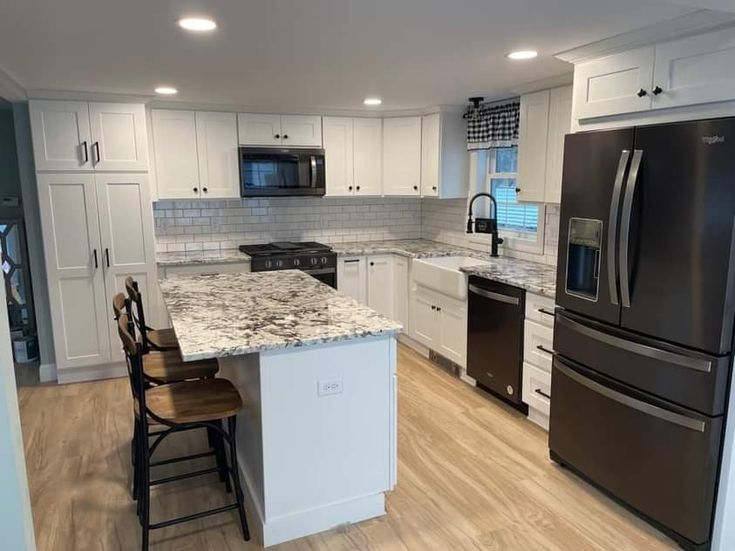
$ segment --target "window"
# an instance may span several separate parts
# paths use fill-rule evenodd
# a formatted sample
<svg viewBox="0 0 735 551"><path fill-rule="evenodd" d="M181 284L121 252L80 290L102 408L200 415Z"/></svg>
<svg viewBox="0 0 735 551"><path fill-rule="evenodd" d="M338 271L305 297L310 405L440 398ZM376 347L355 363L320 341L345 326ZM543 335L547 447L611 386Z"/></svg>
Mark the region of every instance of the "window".
<svg viewBox="0 0 735 551"><path fill-rule="evenodd" d="M535 204L528 204L518 203L516 194L517 162L517 148L498 148L490 151L488 166L488 177L490 193L496 198L498 211L497 216L499 228L524 232L538 232L539 206Z"/></svg>

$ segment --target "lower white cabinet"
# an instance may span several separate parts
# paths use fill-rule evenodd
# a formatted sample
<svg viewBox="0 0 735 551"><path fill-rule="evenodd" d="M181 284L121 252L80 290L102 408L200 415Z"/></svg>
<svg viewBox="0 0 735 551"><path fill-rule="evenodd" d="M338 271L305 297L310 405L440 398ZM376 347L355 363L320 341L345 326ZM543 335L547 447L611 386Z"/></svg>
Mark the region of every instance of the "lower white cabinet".
<svg viewBox="0 0 735 551"><path fill-rule="evenodd" d="M367 304L367 282L366 257L362 256L356 256L354 257L340 257L338 261L337 282L338 290L352 297L361 303Z"/></svg>
<svg viewBox="0 0 735 551"><path fill-rule="evenodd" d="M384 316L393 318L394 306L393 255L388 254L386 255L375 255L367 257L367 302L368 306Z"/></svg>
<svg viewBox="0 0 735 551"><path fill-rule="evenodd" d="M548 431L551 394L551 374L553 357L552 353L553 347L554 301L548 297L526 293L526 312L524 326L523 383L522 395L523 401L529 408L528 418Z"/></svg>
<svg viewBox="0 0 735 551"><path fill-rule="evenodd" d="M410 311L410 333L411 337L462 367L466 367L467 323L467 312L466 301L460 301L417 285L412 292L412 303Z"/></svg>
<svg viewBox="0 0 735 551"><path fill-rule="evenodd" d="M111 308L113 294L124 291L124 278L132 275L140 284L145 306L151 305L150 290L156 285L152 213L148 179L146 174L64 174L37 174L40 207L56 359L59 381L63 383L69 370L106 364L123 359Z"/></svg>
<svg viewBox="0 0 735 551"><path fill-rule="evenodd" d="M404 332L409 333L409 275L410 267L408 258L396 254L393 258L393 319L400 322L403 326Z"/></svg>
<svg viewBox="0 0 735 551"><path fill-rule="evenodd" d="M529 363L523 362L523 382L522 390L523 400L529 407L529 419L548 430L548 417L550 412L551 390L551 373L538 368Z"/></svg>

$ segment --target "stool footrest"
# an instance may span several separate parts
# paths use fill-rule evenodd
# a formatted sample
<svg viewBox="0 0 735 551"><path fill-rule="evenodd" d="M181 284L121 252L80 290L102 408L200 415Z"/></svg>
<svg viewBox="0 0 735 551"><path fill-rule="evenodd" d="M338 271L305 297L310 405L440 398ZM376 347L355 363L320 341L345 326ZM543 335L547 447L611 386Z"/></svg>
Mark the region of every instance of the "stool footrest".
<svg viewBox="0 0 735 551"><path fill-rule="evenodd" d="M185 479L192 478L209 474L221 472L226 472L230 469L226 467L213 467L211 468L172 476L156 480L150 481L150 486L158 485Z"/></svg>
<svg viewBox="0 0 735 551"><path fill-rule="evenodd" d="M218 514L237 509L239 504L234 503L229 505L181 517L149 525L149 529L158 529L163 528L177 524L199 519Z"/></svg>
<svg viewBox="0 0 735 551"><path fill-rule="evenodd" d="M215 451L210 451L186 456L177 457L169 459L152 462L150 464L151 467L160 466L176 463L189 460L194 460L207 457L211 457L215 456Z"/></svg>

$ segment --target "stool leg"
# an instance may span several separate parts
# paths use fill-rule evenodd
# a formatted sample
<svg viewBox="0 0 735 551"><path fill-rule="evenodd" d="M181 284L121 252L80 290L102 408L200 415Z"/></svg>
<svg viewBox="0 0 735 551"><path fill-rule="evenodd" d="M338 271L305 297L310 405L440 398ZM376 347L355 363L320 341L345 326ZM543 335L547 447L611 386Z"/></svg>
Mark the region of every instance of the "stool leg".
<svg viewBox="0 0 735 551"><path fill-rule="evenodd" d="M244 504L244 496L240 481L236 445L236 417L232 416L228 418L228 427L230 454L230 472L232 476L238 506L238 510L243 536L246 542L250 540L250 535L248 527Z"/></svg>
<svg viewBox="0 0 735 551"><path fill-rule="evenodd" d="M138 500L139 482L138 469L139 461L136 460L136 456L139 448L139 427L137 419L134 419L134 431L133 438L131 442L131 458L133 473L133 481L132 494L133 500Z"/></svg>
<svg viewBox="0 0 735 551"><path fill-rule="evenodd" d="M139 500L141 512L140 519L142 530L141 547L141 551L148 551L149 547L150 505L150 462L147 423L141 426L139 441L141 445L139 446L140 452L138 455L140 483Z"/></svg>
<svg viewBox="0 0 735 551"><path fill-rule="evenodd" d="M227 465L225 452L225 448L222 436L218 431L208 428L207 427L208 439L214 451L217 466L221 468L226 468ZM230 493L231 489L229 478L226 471L222 469L219 473L220 482L225 483L227 492Z"/></svg>

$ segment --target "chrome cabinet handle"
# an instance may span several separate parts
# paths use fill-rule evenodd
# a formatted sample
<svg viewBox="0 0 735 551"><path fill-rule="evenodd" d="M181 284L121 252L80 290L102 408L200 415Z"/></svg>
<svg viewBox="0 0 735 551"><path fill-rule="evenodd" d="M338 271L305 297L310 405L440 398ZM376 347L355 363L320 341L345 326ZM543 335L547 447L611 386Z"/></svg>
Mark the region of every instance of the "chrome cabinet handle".
<svg viewBox="0 0 735 551"><path fill-rule="evenodd" d="M608 283L610 296L610 300L613 305L618 305L617 277L615 255L615 248L617 233L617 220L624 176L630 154L630 150L622 150L618 164L610 206L608 229L608 241L607 245L608 261Z"/></svg>
<svg viewBox="0 0 735 551"><path fill-rule="evenodd" d="M619 259L619 269L621 300L623 307L630 308L630 285L628 267L628 249L630 238L630 228L632 212L632 206L638 178L638 174L643 154L643 150L634 150L628 175L622 208L621 221Z"/></svg>

